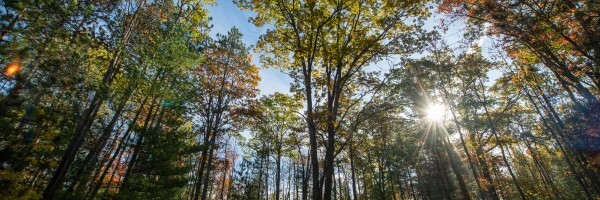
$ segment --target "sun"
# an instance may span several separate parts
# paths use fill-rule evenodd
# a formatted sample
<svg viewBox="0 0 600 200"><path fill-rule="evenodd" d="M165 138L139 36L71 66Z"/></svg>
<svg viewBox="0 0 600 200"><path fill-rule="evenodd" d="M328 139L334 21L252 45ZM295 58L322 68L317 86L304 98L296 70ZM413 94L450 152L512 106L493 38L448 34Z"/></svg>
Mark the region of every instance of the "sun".
<svg viewBox="0 0 600 200"><path fill-rule="evenodd" d="M434 122L443 120L446 112L446 109L444 105L440 104L432 104L425 110L427 119Z"/></svg>

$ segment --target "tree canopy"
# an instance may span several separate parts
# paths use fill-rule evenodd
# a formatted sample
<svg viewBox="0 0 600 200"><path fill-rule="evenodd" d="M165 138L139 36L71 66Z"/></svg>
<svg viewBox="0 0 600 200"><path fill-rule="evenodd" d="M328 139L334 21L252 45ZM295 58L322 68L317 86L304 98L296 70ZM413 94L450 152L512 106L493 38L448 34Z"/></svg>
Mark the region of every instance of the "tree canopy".
<svg viewBox="0 0 600 200"><path fill-rule="evenodd" d="M0 199L249 199L266 200L349 199L600 199L600 3L594 0L405 0L232 0L239 12L250 12L247 25L264 31L255 43L246 41L247 28L226 27L227 33L214 33L222 24L214 24L208 8L220 3L208 0L147 1L143 0L111 1L35 1L25 0L0 3L0 119ZM292 80L286 91L261 93L259 83L272 84L261 70L276 69Z"/></svg>

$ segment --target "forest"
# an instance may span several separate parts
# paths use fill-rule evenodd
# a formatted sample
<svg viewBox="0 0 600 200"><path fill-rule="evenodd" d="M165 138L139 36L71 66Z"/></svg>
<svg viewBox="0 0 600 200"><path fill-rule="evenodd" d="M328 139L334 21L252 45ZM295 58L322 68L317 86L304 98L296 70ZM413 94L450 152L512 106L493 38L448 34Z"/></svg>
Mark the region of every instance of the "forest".
<svg viewBox="0 0 600 200"><path fill-rule="evenodd" d="M3 0L0 5L0 199L70 199L303 200L512 199L600 199L600 1L594 0L232 0ZM228 20L246 23L259 33L256 42L247 42L247 29L225 26L220 22ZM265 75L264 70L274 70L290 83L282 85L271 81L274 77ZM215 11L230 18L216 18L214 6L229 3L236 11ZM263 92L275 86L284 87L285 91ZM239 19L234 17L243 12L251 14ZM214 34L220 28L228 31Z"/></svg>

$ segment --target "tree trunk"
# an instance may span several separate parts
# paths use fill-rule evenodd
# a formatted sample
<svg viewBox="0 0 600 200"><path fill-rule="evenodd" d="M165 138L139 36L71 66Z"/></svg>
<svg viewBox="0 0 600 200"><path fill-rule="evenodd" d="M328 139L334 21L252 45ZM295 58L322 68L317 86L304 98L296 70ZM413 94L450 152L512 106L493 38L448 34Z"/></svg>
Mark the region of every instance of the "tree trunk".
<svg viewBox="0 0 600 200"><path fill-rule="evenodd" d="M145 99L139 108L135 115L131 121L128 125L128 127L123 136L117 148L109 161L108 160L107 166L103 171L100 177L100 180L103 180L111 165L119 154L121 154L118 159L119 161L122 155L122 151L125 147L124 148L125 143L131 134L130 134L137 121L137 120L143 109L146 101L148 99ZM91 198L92 200L95 195L103 183L100 181L94 185L92 181L92 183L88 189L94 188L92 191ZM95 173L98 174L101 168L98 168L98 172ZM102 163L99 165L102 166Z"/></svg>
<svg viewBox="0 0 600 200"><path fill-rule="evenodd" d="M527 88L524 89L525 93L528 98L536 110L541 119L543 123L542 123L549 131L551 136L555 141L557 145L563 154L565 156L562 156L565 160L571 171L575 176L575 179L582 188L588 199L592 199L592 195L589 190L587 184L583 179L583 178L575 168L573 162L569 157L566 151L563 146L561 138L559 138L558 134L551 128L549 123L544 116L542 112L527 89Z"/></svg>
<svg viewBox="0 0 600 200"><path fill-rule="evenodd" d="M456 106L455 106L453 102L450 106L451 106L450 111L458 133L461 143L461 145L464 151L468 161L470 169L474 177L474 179L478 188L478 192L480 197L480 199L487 199L484 190L481 185L481 182L479 178L479 174L472 158L471 159L471 154L467 146L465 141L463 132L462 131L461 126L455 111ZM444 93L447 98L450 96L448 91L447 91L446 87L442 86ZM491 195L493 200L498 200L497 196L493 195Z"/></svg>
<svg viewBox="0 0 600 200"><path fill-rule="evenodd" d="M527 199L513 171L511 166L506 157L506 154L504 148L496 130L495 124L493 122L490 114L488 110L487 105L483 105L484 111L487 121L490 126L490 127L492 134L496 140L500 149L502 157L502 159L507 168L510 175L522 199ZM478 92L475 92L476 96L478 97L481 102L485 102L485 95L482 100L482 98L479 94ZM483 85L482 82L481 85Z"/></svg>
<svg viewBox="0 0 600 200"><path fill-rule="evenodd" d="M137 161L138 156L142 148L142 147L144 140L144 136L147 131L151 125L150 126L150 121L156 113L154 109L156 105L156 97L154 97L152 101L152 105L150 107L143 125L142 130L141 128L142 131L138 133L138 137L135 145L133 154L131 156L130 161L128 164L127 168L123 182L121 186L121 189L125 189L128 185L129 184L129 180L133 172L133 170Z"/></svg>
<svg viewBox="0 0 600 200"><path fill-rule="evenodd" d="M462 174L462 168L457 161L459 159L458 157L452 148L448 139L448 137L444 137L439 139L443 141L441 141L448 155L448 159L452 169L455 174L463 195L463 199L471 199L471 197L468 191L468 189Z"/></svg>
<svg viewBox="0 0 600 200"><path fill-rule="evenodd" d="M208 151L212 138L209 132L206 132L205 134L203 146L204 148L201 153L202 157L199 163L198 164L198 168L196 176L197 176L196 185L194 189L193 196L194 194L193 199L198 200L200 197L200 193L202 188L204 169L206 165L206 163Z"/></svg>
<svg viewBox="0 0 600 200"><path fill-rule="evenodd" d="M224 200L224 193L226 180L227 176L227 172L229 167L228 155L227 148L227 142L224 148L225 158L224 157L225 164L224 169L222 173L222 180L220 194L220 199L223 200Z"/></svg>
<svg viewBox="0 0 600 200"><path fill-rule="evenodd" d="M307 200L308 198L308 184L311 170L310 167L309 163L310 161L310 155L308 155L309 157L306 161L302 163L302 200Z"/></svg>
<svg viewBox="0 0 600 200"><path fill-rule="evenodd" d="M67 194L73 192L75 188L78 188L78 186L84 177L83 174L88 174L96 163L98 159L98 156L104 147L105 147L112 132L128 101L132 94L135 86L133 82L130 82L124 94L125 96L117 106L117 108L110 121L105 127L101 135L85 158L83 163L83 167L79 169L74 177L73 182L67 190ZM147 97L142 104L144 106Z"/></svg>
<svg viewBox="0 0 600 200"><path fill-rule="evenodd" d="M312 63L309 59L308 67L306 64L302 67L303 78L303 82L305 89L305 94L307 105L307 111L306 120L308 127L308 131L310 147L310 156L312 175L312 200L321 200L322 196L321 189L319 181L319 171L317 139L317 135L316 126L314 120L312 93L312 78L311 80L312 72Z"/></svg>
<svg viewBox="0 0 600 200"><path fill-rule="evenodd" d="M354 154L354 148L353 141L351 139L349 146L350 156L351 179L352 177L352 194L353 200L357 200L356 180L355 172L354 159L355 155Z"/></svg>
<svg viewBox="0 0 600 200"><path fill-rule="evenodd" d="M81 119L78 123L74 136L71 141L52 177L42 195L42 198L48 200L54 198L55 192L61 188L65 177L78 151L84 140L86 134L95 119L100 106L104 103L109 88L119 71L120 66L118 62L123 48L116 47L118 48L115 52L103 77L100 85L107 88L102 89L95 94L93 98ZM136 22L137 14L141 7L140 5L133 15L133 17L128 26L124 28L124 33L119 44L126 44L129 40L133 27Z"/></svg>
<svg viewBox="0 0 600 200"><path fill-rule="evenodd" d="M203 183L203 188L201 198L201 200L206 200L209 185L210 178L210 174L212 165L213 155L215 147L212 147L216 144L215 143L216 134L212 139L210 143L209 151L208 160L206 168L206 173L204 174Z"/></svg>
<svg viewBox="0 0 600 200"><path fill-rule="evenodd" d="M280 192L281 174L281 141L278 141L277 147L276 158L276 192L275 190L276 197L275 195L276 200L279 200L280 198Z"/></svg>
<svg viewBox="0 0 600 200"><path fill-rule="evenodd" d="M441 180L443 188L444 193L446 197L448 200L453 199L452 196L453 191L454 191L450 177L448 175L446 168L448 166L444 166L443 167L441 159L442 160L440 151L437 147L437 146L438 145L434 146L432 152L433 150L435 154L434 163L438 172L438 175L441 176ZM436 142L436 143L442 141L437 141L435 138Z"/></svg>
<svg viewBox="0 0 600 200"><path fill-rule="evenodd" d="M58 166L55 171L53 176L43 194L43 199L49 200L54 198L55 192L61 188L65 177L81 145L83 144L85 135L91 126L97 114L97 112L104 100L99 94L96 94L90 104L83 117L79 122L76 129L75 134L70 143L68 147L60 161ZM113 71L110 67L105 76L110 76L112 81Z"/></svg>
<svg viewBox="0 0 600 200"><path fill-rule="evenodd" d="M323 200L331 200L332 196L333 182L334 168L333 164L334 160L335 142L335 129L333 125L333 121L331 118L328 124L326 152L325 157L325 166L323 171L324 181L324 193Z"/></svg>

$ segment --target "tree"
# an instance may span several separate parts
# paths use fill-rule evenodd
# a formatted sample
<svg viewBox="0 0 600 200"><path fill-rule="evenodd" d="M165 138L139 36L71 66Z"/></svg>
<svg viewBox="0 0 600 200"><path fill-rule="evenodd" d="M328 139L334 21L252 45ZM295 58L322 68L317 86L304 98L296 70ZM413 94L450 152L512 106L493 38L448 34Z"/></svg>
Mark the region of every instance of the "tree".
<svg viewBox="0 0 600 200"><path fill-rule="evenodd" d="M297 123L301 120L298 115L301 105L299 99L296 99L291 96L279 93L275 93L275 94L260 98L260 105L263 106L260 113L262 113L259 117L256 127L257 131L262 135L256 135L255 138L265 137L266 142L272 145L272 146L268 151L273 154L276 163L275 192L275 198L279 200L281 193L281 176L282 156L291 154L296 147L289 145L293 141L291 136L298 133L294 132L299 128Z"/></svg>
<svg viewBox="0 0 600 200"><path fill-rule="evenodd" d="M427 13L423 2L359 1L337 1L327 2L301 1L275 1L269 2L235 1L241 7L259 13L252 20L255 25L260 26L272 23L276 29L268 31L261 39L257 47L264 53L262 60L266 66L279 67L288 71L299 87L297 91L302 93L306 101L306 121L309 132L312 173L312 199L330 199L332 194L335 153L335 142L337 126L342 119L341 102L342 96L353 96L353 90L347 86L357 78L362 70L369 64L377 61L389 54L400 54L412 50L403 46L415 40L412 36L421 23L406 24L403 20L408 19L422 20ZM320 167L318 159L317 129L321 126L317 120L322 113L324 117L323 125L326 133L324 166L322 170L324 181L322 186L319 179ZM324 103L319 102L323 97Z"/></svg>
<svg viewBox="0 0 600 200"><path fill-rule="evenodd" d="M195 199L206 199L209 185L210 175L212 165L213 153L216 147L216 141L226 133L237 129L243 127L242 119L245 112L244 107L249 99L254 97L258 91L256 88L259 80L257 67L251 64L248 49L241 41L242 36L237 28L232 28L227 35L218 35L216 41L208 45L204 52L205 56L205 60L195 69L193 73L198 83L197 91L198 95L195 100L196 112L200 119L198 131L200 132L198 140L201 141L200 146L202 150L200 155L201 159L197 164L196 184L193 197Z"/></svg>

